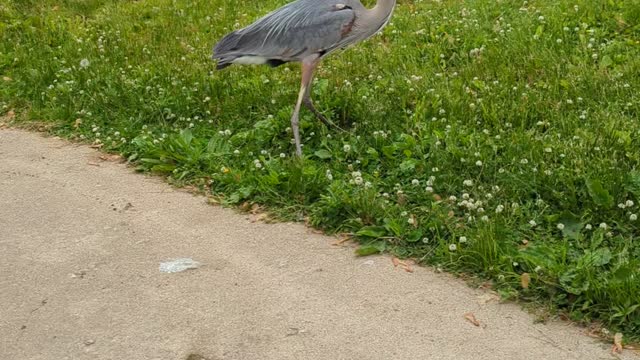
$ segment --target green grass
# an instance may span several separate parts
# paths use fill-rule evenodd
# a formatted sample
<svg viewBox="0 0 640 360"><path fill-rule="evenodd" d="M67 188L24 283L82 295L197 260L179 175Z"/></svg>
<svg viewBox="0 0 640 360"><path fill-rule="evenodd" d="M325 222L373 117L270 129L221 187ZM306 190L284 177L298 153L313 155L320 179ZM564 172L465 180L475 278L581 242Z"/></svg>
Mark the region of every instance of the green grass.
<svg viewBox="0 0 640 360"><path fill-rule="evenodd" d="M166 173L172 181L197 185L229 204L261 203L283 219L305 220L329 232L354 232L362 243L360 254L388 251L451 271L471 273L491 281L503 296L536 302L564 312L577 321L596 322L633 340L640 338L640 160L640 0L510 1L478 0L400 1L392 21L379 36L323 61L312 93L318 108L348 132L329 130L303 109L301 124L305 160L294 160L289 120L299 85L299 67L294 64L276 68L235 66L218 73L209 58L212 45L227 32L245 25L286 1L159 0L123 1L6 1L0 8L0 101L4 113L15 108L21 120L49 122L52 133L101 145L105 150L123 153L142 170ZM525 272L532 279L526 289L520 282Z"/></svg>

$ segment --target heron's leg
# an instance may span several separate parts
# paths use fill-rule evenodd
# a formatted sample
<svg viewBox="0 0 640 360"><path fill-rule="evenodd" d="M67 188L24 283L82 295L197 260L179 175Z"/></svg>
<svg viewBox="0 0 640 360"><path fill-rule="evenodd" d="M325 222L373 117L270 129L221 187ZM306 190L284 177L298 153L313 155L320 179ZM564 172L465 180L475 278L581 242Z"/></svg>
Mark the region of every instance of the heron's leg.
<svg viewBox="0 0 640 360"><path fill-rule="evenodd" d="M300 157L302 156L301 144L299 130L299 114L300 108L306 89L305 85L303 80L299 93L297 102L294 109L291 120L291 124L295 142L297 156Z"/></svg>
<svg viewBox="0 0 640 360"><path fill-rule="evenodd" d="M315 69L320 61L316 60L308 64L302 63L302 70L303 86L306 78L306 89L303 98L303 104L322 122L328 127L333 126L341 130L339 127L331 122L315 108L311 99L310 94Z"/></svg>
<svg viewBox="0 0 640 360"><path fill-rule="evenodd" d="M304 100L308 96L314 69L317 65L317 56L302 61L302 69L301 86L298 97L291 120L292 130L293 131L296 148L296 153L300 158L302 155L299 131L299 115L300 107Z"/></svg>
<svg viewBox="0 0 640 360"><path fill-rule="evenodd" d="M303 100L303 104L322 122L329 127L331 125L327 119L315 108L311 99L310 95L314 73L315 69L317 65L317 62L315 62L306 68L303 63L303 79L305 76L305 71L309 80L308 81L309 83L304 94Z"/></svg>

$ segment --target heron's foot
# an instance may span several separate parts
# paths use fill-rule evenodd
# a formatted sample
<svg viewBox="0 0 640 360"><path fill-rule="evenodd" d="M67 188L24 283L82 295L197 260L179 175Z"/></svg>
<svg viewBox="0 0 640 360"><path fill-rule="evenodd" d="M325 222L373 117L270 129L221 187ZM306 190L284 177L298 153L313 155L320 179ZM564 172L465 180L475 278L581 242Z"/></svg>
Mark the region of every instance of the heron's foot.
<svg viewBox="0 0 640 360"><path fill-rule="evenodd" d="M311 100L312 99L305 99L304 98L303 103L316 117L319 120L326 126L330 128L333 127L341 131L345 132L345 130L341 128L337 125L330 121L322 114L316 109Z"/></svg>

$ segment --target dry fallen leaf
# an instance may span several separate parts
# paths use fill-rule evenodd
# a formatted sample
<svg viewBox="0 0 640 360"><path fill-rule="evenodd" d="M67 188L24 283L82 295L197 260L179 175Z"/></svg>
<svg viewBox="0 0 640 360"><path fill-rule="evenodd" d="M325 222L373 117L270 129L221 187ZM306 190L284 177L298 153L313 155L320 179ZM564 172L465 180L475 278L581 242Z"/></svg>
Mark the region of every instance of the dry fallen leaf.
<svg viewBox="0 0 640 360"><path fill-rule="evenodd" d="M87 164L93 166L97 166L99 167L100 165L98 163L90 161L91 162L87 162Z"/></svg>
<svg viewBox="0 0 640 360"><path fill-rule="evenodd" d="M400 261L398 258L394 257L393 256L392 261L395 267L399 266L405 271L411 273L415 272L414 271L410 265L406 262L404 261Z"/></svg>
<svg viewBox="0 0 640 360"><path fill-rule="evenodd" d="M252 216L251 221L253 223L261 221L265 221L269 219L269 217L267 213L262 213Z"/></svg>
<svg viewBox="0 0 640 360"><path fill-rule="evenodd" d="M346 235L343 235L343 238L335 241L330 244L333 246L339 246L348 241L352 238Z"/></svg>
<svg viewBox="0 0 640 360"><path fill-rule="evenodd" d="M93 144L89 146L90 148L99 149L104 146L103 145L102 143L96 143L98 144Z"/></svg>
<svg viewBox="0 0 640 360"><path fill-rule="evenodd" d="M74 124L74 128L76 129L80 128L79 127L82 123L83 122L81 118L79 118L75 120Z"/></svg>
<svg viewBox="0 0 640 360"><path fill-rule="evenodd" d="M120 161L123 159L122 156L121 156L117 154L104 154L99 156L99 159L103 161Z"/></svg>
<svg viewBox="0 0 640 360"><path fill-rule="evenodd" d="M11 78L7 76L3 76L3 81L8 82L12 80Z"/></svg>
<svg viewBox="0 0 640 360"><path fill-rule="evenodd" d="M9 110L6 114L6 118L9 120L13 120L11 119L15 118L15 112L14 110Z"/></svg>
<svg viewBox="0 0 640 360"><path fill-rule="evenodd" d="M616 333L614 336L614 343L612 347L612 353L617 354L615 353L619 354L622 353L623 349L622 338L623 340L623 334L621 333Z"/></svg>
<svg viewBox="0 0 640 360"><path fill-rule="evenodd" d="M480 326L480 322L478 321L473 313L469 312L469 313L464 314L464 318L470 322L474 325L478 327Z"/></svg>
<svg viewBox="0 0 640 360"><path fill-rule="evenodd" d="M527 289L529 286L530 280L530 274L528 273L524 273L520 275L521 284L522 288Z"/></svg>
<svg viewBox="0 0 640 360"><path fill-rule="evenodd" d="M261 206L259 204L255 203L251 205L250 213L252 214L256 214L260 212L261 210Z"/></svg>

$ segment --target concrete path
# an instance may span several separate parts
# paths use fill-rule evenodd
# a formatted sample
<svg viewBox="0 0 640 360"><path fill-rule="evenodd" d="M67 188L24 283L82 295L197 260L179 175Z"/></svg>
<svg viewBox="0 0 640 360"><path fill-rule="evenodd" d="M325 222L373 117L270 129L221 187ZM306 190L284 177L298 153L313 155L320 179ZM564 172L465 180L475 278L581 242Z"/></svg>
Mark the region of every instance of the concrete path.
<svg viewBox="0 0 640 360"><path fill-rule="evenodd" d="M583 330L564 323L534 324L532 317L515 305L496 303L489 294L469 288L461 281L422 267L411 273L393 267L389 256L355 258L352 246L332 246L335 239L315 234L300 224L263 224L224 208L205 205L205 198L174 190L158 179L135 174L124 165L100 160L96 150L22 131L0 129L0 360L52 359L211 359L612 359L609 345L585 336ZM159 263L184 256L205 264L198 269L172 274L159 272ZM477 327L463 317L471 311L482 325ZM639 359L629 349L620 358Z"/></svg>

